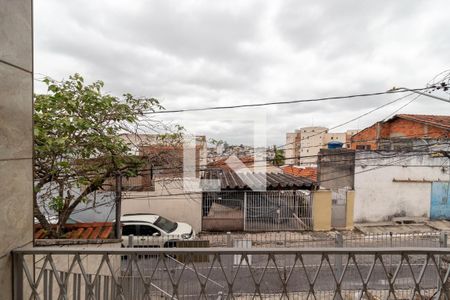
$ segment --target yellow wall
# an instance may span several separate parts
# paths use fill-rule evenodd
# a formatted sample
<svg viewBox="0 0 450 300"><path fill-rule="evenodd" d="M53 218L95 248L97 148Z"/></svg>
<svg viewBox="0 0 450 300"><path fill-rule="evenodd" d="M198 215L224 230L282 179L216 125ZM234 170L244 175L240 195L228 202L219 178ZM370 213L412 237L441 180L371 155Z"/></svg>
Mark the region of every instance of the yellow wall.
<svg viewBox="0 0 450 300"><path fill-rule="evenodd" d="M355 191L351 190L352 191L347 191L346 208L346 229L348 230L352 230L353 228L354 222L353 224L354 216L354 207Z"/></svg>
<svg viewBox="0 0 450 300"><path fill-rule="evenodd" d="M313 230L315 231L327 231L331 230L332 206L332 192L329 190L319 190L313 192L313 203L312 210Z"/></svg>

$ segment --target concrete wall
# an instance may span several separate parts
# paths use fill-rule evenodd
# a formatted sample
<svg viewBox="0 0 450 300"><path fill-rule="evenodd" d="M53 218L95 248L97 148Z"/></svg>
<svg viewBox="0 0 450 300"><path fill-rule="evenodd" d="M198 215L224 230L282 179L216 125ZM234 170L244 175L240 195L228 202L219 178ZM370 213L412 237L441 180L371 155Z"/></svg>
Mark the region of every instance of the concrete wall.
<svg viewBox="0 0 450 300"><path fill-rule="evenodd" d="M331 230L332 206L332 192L329 190L319 190L313 192L313 199L312 209L313 231L327 231Z"/></svg>
<svg viewBox="0 0 450 300"><path fill-rule="evenodd" d="M348 149L321 149L318 159L318 167L317 172L318 182L320 186L329 189L336 190L340 188L348 188L353 189L354 185L354 177L355 151Z"/></svg>
<svg viewBox="0 0 450 300"><path fill-rule="evenodd" d="M346 229L348 230L352 230L354 226L354 205L355 195L355 191L351 190L352 191L347 191L346 198Z"/></svg>
<svg viewBox="0 0 450 300"><path fill-rule="evenodd" d="M367 151L356 151L355 182L355 201L354 218L355 222L376 221L385 221L397 216L420 217L429 217L430 207L431 181L449 181L448 159L441 157L433 157L429 155L424 155L409 153L405 153L400 156L398 152L382 152L378 153Z"/></svg>
<svg viewBox="0 0 450 300"><path fill-rule="evenodd" d="M31 0L0 0L0 208L0 299L12 299L11 264L10 251L15 248L30 244L32 240L32 121L32 11Z"/></svg>
<svg viewBox="0 0 450 300"><path fill-rule="evenodd" d="M183 194L183 183L182 179L174 178L176 179L159 179L155 180L155 192L125 192L123 196L122 207L122 214L133 213L153 213L161 215L174 221L184 222L190 224L197 233L201 230L202 206L202 193L193 193Z"/></svg>

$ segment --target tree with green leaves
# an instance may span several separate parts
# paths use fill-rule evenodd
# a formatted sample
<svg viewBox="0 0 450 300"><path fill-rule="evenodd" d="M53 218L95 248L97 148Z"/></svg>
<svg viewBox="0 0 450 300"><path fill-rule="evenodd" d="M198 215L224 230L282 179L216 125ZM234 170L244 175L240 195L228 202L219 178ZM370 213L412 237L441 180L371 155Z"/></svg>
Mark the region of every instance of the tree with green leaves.
<svg viewBox="0 0 450 300"><path fill-rule="evenodd" d="M285 157L284 152L282 149L278 149L275 145L274 147L274 156L273 163L275 166L279 166L284 165L285 161Z"/></svg>
<svg viewBox="0 0 450 300"><path fill-rule="evenodd" d="M86 85L82 76L76 74L61 82L46 78L44 82L48 88L48 93L35 96L34 105L34 214L50 237L62 237L65 224L73 211L82 202L87 201L89 195L102 188L106 181L119 173L125 176L135 176L144 164L143 159L136 156L130 155L130 145L119 134L129 131L130 125L136 124L144 113L163 109L158 100L151 98L136 98L129 94L125 94L121 98L102 92L103 82L97 81ZM48 207L59 214L56 226L52 226L39 207Z"/></svg>

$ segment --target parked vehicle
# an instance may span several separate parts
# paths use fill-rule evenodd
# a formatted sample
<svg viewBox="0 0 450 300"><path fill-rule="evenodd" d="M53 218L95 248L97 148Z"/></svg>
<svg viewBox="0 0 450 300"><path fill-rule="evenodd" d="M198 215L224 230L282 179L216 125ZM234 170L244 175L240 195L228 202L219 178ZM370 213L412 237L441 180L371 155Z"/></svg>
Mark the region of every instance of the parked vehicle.
<svg viewBox="0 0 450 300"><path fill-rule="evenodd" d="M195 236L195 232L190 224L179 222L174 222L157 214L144 214L139 213L135 214L126 214L121 217L122 229L122 246L130 246L129 243L132 242L132 247L164 247L170 245L172 242L182 240L192 240ZM130 240L130 236L134 237Z"/></svg>

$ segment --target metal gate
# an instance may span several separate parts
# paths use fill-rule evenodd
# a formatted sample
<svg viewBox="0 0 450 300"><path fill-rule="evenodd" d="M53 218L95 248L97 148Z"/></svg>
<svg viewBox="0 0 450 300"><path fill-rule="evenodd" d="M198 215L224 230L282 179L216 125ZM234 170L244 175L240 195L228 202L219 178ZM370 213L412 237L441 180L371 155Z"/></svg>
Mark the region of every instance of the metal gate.
<svg viewBox="0 0 450 300"><path fill-rule="evenodd" d="M439 219L450 219L450 199L449 182L432 182L431 189L431 198L430 219L434 220Z"/></svg>
<svg viewBox="0 0 450 300"><path fill-rule="evenodd" d="M312 219L311 194L307 191L301 191L283 190L281 191L267 191L263 192L243 191L224 191L215 193L211 192L203 194L203 202L202 209L203 213L202 222L202 231L268 231L291 230L312 230Z"/></svg>
<svg viewBox="0 0 450 300"><path fill-rule="evenodd" d="M344 228L346 225L346 216L347 194L347 189L338 189L337 191L333 191L332 194L332 227L337 228Z"/></svg>
<svg viewBox="0 0 450 300"><path fill-rule="evenodd" d="M305 192L285 190L285 191L248 192L245 195L244 209L245 213L244 229L247 231L268 231L291 230L308 230L312 228L311 213L311 204L310 195Z"/></svg>

